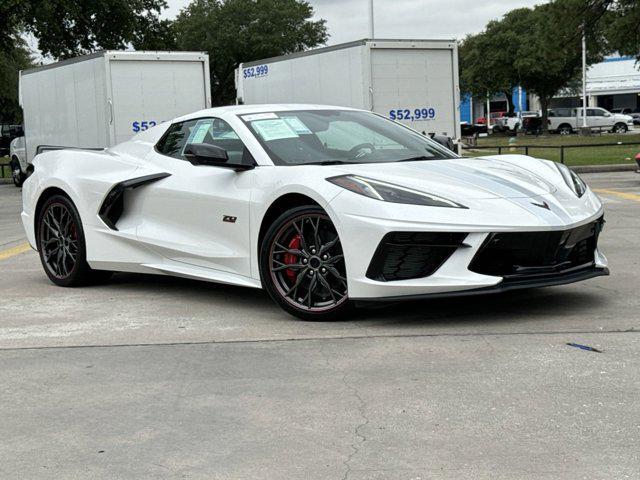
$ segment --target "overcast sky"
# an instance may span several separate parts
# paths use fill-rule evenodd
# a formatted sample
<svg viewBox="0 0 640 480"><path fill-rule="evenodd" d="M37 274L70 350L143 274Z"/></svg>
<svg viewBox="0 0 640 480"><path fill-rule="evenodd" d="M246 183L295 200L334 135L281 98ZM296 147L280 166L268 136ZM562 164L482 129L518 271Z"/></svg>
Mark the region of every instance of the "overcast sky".
<svg viewBox="0 0 640 480"><path fill-rule="evenodd" d="M546 2L543 0L375 0L375 37L380 38L462 38L469 33L476 33L482 30L488 21L499 18L507 12L516 8L527 7ZM368 37L368 0L309 0L315 9L316 17L325 19L331 36L328 44L341 43ZM165 18L172 18L185 6L189 4L191 0L168 0L169 9L164 12Z"/></svg>

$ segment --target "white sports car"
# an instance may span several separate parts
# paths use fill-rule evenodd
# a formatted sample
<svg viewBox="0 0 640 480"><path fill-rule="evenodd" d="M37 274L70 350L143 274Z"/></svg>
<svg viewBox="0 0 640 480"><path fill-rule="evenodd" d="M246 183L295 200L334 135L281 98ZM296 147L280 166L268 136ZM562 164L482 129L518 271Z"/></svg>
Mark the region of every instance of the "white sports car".
<svg viewBox="0 0 640 480"><path fill-rule="evenodd" d="M597 239L603 225L603 205L578 176L563 165L519 155L463 159L415 131L370 112L317 105L259 105L209 109L168 121L106 151L65 149L36 156L33 172L24 184L22 220L30 243L38 251L46 274L58 286L76 286L108 277L112 271L141 272L179 276L265 289L284 310L303 319L326 320L340 317L357 301L391 301L436 296L499 292L512 289L564 284L608 274L606 258L597 250Z"/></svg>

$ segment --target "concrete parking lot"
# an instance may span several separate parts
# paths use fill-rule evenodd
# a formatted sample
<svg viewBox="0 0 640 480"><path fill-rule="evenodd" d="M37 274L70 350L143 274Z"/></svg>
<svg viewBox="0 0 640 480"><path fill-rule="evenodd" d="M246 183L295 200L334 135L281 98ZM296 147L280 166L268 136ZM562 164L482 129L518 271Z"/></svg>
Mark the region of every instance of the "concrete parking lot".
<svg viewBox="0 0 640 480"><path fill-rule="evenodd" d="M640 175L630 172L583 175L606 203L606 225L600 245L609 259L612 275L577 284L496 296L432 300L359 311L352 319L338 323L304 323L287 316L260 291L165 277L119 274L109 284L81 289L63 289L53 286L42 272L36 252L26 249L19 219L20 195L13 185L0 185L0 419L0 477L28 479L123 478L176 479L640 479ZM569 341L602 349L600 354L565 345Z"/></svg>

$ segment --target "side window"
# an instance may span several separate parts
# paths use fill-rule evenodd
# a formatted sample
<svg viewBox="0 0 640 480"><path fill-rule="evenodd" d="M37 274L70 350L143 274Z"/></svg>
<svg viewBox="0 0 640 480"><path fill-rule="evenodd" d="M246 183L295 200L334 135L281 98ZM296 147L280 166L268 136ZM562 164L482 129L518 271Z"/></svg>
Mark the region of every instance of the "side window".
<svg viewBox="0 0 640 480"><path fill-rule="evenodd" d="M570 110L572 109L564 108L559 108L554 110L554 117L569 117L575 115L575 111Z"/></svg>
<svg viewBox="0 0 640 480"><path fill-rule="evenodd" d="M190 122L182 122L171 125L165 134L155 147L158 152L171 157L182 159L181 155L190 132L189 126L195 126L195 120Z"/></svg>
<svg viewBox="0 0 640 480"><path fill-rule="evenodd" d="M598 109L588 108L587 111L587 116L590 117L594 117L603 116L603 112Z"/></svg>
<svg viewBox="0 0 640 480"><path fill-rule="evenodd" d="M171 126L156 146L158 152L171 157L184 160L183 152L188 143L204 143L217 146L226 150L231 163L253 163L252 157L236 133L226 121L216 118L206 118L177 123Z"/></svg>

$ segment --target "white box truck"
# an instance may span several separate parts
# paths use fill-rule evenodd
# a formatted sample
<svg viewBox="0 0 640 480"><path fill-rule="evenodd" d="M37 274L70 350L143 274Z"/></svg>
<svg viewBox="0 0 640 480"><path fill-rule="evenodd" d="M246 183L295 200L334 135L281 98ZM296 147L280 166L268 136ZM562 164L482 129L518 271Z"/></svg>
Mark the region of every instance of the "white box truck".
<svg viewBox="0 0 640 480"><path fill-rule="evenodd" d="M405 124L421 132L460 138L458 55L456 40L362 40L353 42L240 64L235 74L238 103L252 104L271 103L310 103L352 107L369 110Z"/></svg>
<svg viewBox="0 0 640 480"><path fill-rule="evenodd" d="M208 55L202 52L101 51L96 53L27 70L20 72L19 93L20 103L23 109L26 150L25 161L29 164L37 152L51 148L67 147L97 149L106 148L127 140L136 133L178 116L211 107L209 64ZM20 165L25 171L27 165Z"/></svg>

